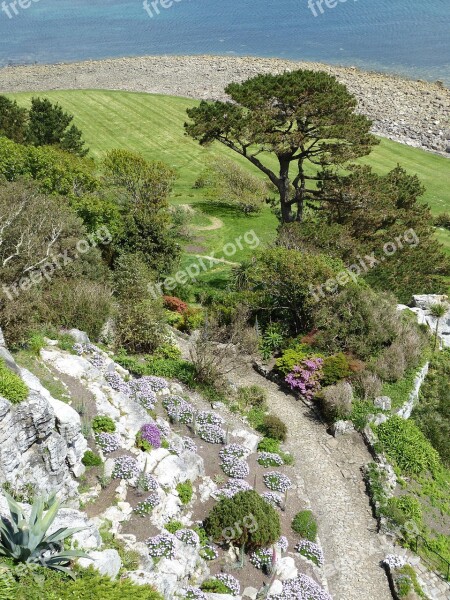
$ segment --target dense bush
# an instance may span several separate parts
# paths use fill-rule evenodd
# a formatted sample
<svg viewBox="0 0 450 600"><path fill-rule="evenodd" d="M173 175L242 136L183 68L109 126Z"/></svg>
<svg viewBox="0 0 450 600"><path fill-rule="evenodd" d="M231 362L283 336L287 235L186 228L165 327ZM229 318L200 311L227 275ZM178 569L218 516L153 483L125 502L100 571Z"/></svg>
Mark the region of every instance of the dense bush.
<svg viewBox="0 0 450 600"><path fill-rule="evenodd" d="M439 455L417 426L410 420L405 420L397 416L393 416L384 423L380 424L377 428L377 434L385 452L390 459L394 460L404 474L419 475L427 472L436 473L439 467Z"/></svg>
<svg viewBox="0 0 450 600"><path fill-rule="evenodd" d="M164 305L166 309L174 312L183 313L187 310L188 304L180 299L176 297L172 296L163 296Z"/></svg>
<svg viewBox="0 0 450 600"><path fill-rule="evenodd" d="M3 360L0 360L0 395L2 396L14 404L20 403L28 397L29 389L22 379L8 368Z"/></svg>
<svg viewBox="0 0 450 600"><path fill-rule="evenodd" d="M112 581L109 577L99 574L91 568L87 569L77 569L76 579L72 579L66 575L38 567L28 569L18 568L3 560L0 564L0 577L2 581L2 588L0 592L0 598L20 600L71 600L75 599L80 600L122 600L126 598L133 598L133 600L163 600L162 596L150 586L143 586L137 585L126 579Z"/></svg>
<svg viewBox="0 0 450 600"><path fill-rule="evenodd" d="M103 463L99 455L90 450L87 450L84 454L82 461L83 465L87 467L94 467L99 466Z"/></svg>
<svg viewBox="0 0 450 600"><path fill-rule="evenodd" d="M292 522L291 528L303 538L312 542L315 542L317 538L317 525L316 521L312 512L308 510L304 510L296 514Z"/></svg>
<svg viewBox="0 0 450 600"><path fill-rule="evenodd" d="M420 400L414 409L412 417L418 426L433 446L439 453L442 460L446 465L450 465L450 446L449 442L450 436L450 350L447 349L433 355L428 374L421 389Z"/></svg>
<svg viewBox="0 0 450 600"><path fill-rule="evenodd" d="M280 536L280 518L275 509L271 506L255 491L250 490L236 493L232 498L224 498L215 505L204 522L205 531L214 541L229 541L246 550L250 550L269 546L277 541ZM240 527L236 528L235 523L239 523Z"/></svg>
<svg viewBox="0 0 450 600"><path fill-rule="evenodd" d="M92 421L92 430L96 433L104 432L109 433L114 433L116 430L116 425L114 421L111 417L104 415L97 415Z"/></svg>
<svg viewBox="0 0 450 600"><path fill-rule="evenodd" d="M332 385L349 376L351 372L347 357L342 352L337 354L323 358L322 369L321 384L325 386Z"/></svg>
<svg viewBox="0 0 450 600"><path fill-rule="evenodd" d="M231 589L227 586L221 581L215 578L211 578L204 581L201 585L201 590L209 593L220 594L225 594L229 595L231 593Z"/></svg>
<svg viewBox="0 0 450 600"><path fill-rule="evenodd" d="M380 378L376 374L371 371L367 370L363 370L357 374L353 381L357 392L362 399L367 400L372 400L381 394L382 388L382 382Z"/></svg>
<svg viewBox="0 0 450 600"><path fill-rule="evenodd" d="M266 415L262 424L258 429L263 433L266 437L281 441L285 441L287 436L287 426L281 419L276 416L272 415Z"/></svg>
<svg viewBox="0 0 450 600"><path fill-rule="evenodd" d="M347 382L341 381L335 385L329 386L322 389L318 396L322 411L327 419L327 420L332 421L339 419L348 419L352 412L353 391L351 385Z"/></svg>
<svg viewBox="0 0 450 600"><path fill-rule="evenodd" d="M298 344L292 348L288 348L282 352L281 356L275 360L275 366L277 370L284 375L286 375L293 370L294 366L300 365L302 361L313 353L312 349L307 344Z"/></svg>

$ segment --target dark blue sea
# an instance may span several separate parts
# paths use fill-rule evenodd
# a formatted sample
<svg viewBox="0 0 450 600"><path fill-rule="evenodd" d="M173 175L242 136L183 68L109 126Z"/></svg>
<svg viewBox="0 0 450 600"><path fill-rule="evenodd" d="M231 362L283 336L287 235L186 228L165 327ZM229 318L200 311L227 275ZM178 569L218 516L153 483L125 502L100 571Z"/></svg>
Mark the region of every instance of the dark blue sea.
<svg viewBox="0 0 450 600"><path fill-rule="evenodd" d="M0 1L0 65L30 63L50 63L147 54L201 54L248 55L312 60L394 72L428 80L442 79L450 86L450 0L321 0L310 0L311 9L307 0L153 0L149 0L145 11L142 0L19 0L24 8L10 0Z"/></svg>

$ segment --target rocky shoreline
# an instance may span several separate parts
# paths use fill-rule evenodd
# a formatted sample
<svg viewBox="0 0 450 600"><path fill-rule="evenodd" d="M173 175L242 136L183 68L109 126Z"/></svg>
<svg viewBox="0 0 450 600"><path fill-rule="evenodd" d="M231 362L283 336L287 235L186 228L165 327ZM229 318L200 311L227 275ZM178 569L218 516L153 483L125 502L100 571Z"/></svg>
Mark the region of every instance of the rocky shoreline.
<svg viewBox="0 0 450 600"><path fill-rule="evenodd" d="M260 73L275 73L302 68L325 71L337 77L358 99L360 111L372 119L374 133L414 147L418 147L450 156L450 90L440 82L431 83L406 79L398 76L364 71L351 67L336 67L318 63L247 57L203 56L147 56L51 65L31 65L0 68L0 92L43 91L58 89L110 89L173 95L201 99L225 99L224 87L231 81L241 81Z"/></svg>

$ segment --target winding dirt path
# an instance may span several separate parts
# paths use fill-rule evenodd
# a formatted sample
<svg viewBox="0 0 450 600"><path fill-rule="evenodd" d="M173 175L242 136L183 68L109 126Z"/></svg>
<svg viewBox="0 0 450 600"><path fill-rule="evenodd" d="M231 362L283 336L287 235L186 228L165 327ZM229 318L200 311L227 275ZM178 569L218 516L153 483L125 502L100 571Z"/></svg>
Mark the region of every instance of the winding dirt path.
<svg viewBox="0 0 450 600"><path fill-rule="evenodd" d="M268 390L270 410L288 425L289 435L286 447L296 457L297 494L308 497L318 520L320 537L325 556L325 575L328 581L329 590L335 600L392 600L385 571L380 566L380 562L387 554L376 531L376 522L373 518L361 472L361 467L371 461L371 457L358 433L336 439L327 434L324 426L304 404L281 391L277 385L266 380L248 366L231 375L230 380L237 385L259 385Z"/></svg>
<svg viewBox="0 0 450 600"><path fill-rule="evenodd" d="M380 563L391 548L383 537L378 535L362 475L361 468L372 460L370 455L359 434L345 436L335 439L327 433L324 425L310 409L292 396L284 393L278 386L259 375L248 362L238 370L227 375L230 383L239 386L259 385L267 390L270 410L287 424L289 435L285 446L295 457L295 475L297 487L294 492L303 500L307 498L318 521L320 538L325 558L324 572L333 600L392 600L387 578ZM189 356L190 340L178 339L184 358Z"/></svg>

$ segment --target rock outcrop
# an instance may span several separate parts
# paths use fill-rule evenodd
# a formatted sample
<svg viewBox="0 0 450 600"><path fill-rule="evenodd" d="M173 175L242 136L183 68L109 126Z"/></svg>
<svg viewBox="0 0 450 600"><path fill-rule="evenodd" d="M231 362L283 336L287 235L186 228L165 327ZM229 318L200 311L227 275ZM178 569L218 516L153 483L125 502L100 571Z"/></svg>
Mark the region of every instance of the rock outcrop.
<svg viewBox="0 0 450 600"><path fill-rule="evenodd" d="M28 398L19 404L13 404L6 399L0 396L0 485L5 484L19 492L27 490L35 494L49 494L57 492L60 497L66 499L75 495L78 486L73 477L78 476L84 471L81 459L87 446L86 441L81 433L80 417L71 407L53 398L36 377L24 369L20 369L4 345L0 345L0 354L10 368L20 375L30 389Z"/></svg>

